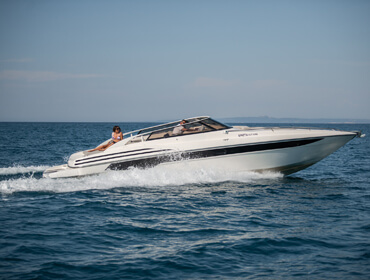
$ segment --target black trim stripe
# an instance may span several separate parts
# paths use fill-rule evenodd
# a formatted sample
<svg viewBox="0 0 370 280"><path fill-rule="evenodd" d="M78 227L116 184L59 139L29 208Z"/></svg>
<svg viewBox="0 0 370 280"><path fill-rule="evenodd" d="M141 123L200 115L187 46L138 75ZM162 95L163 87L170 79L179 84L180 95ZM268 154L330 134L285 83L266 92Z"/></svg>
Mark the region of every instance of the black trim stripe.
<svg viewBox="0 0 370 280"><path fill-rule="evenodd" d="M77 159L76 162L80 162L87 161L94 159L106 157L115 155L122 154L132 153L145 150L151 150L151 148L142 148L144 149L140 149L129 151L115 153L102 155L89 157L87 158Z"/></svg>
<svg viewBox="0 0 370 280"><path fill-rule="evenodd" d="M150 154L160 152L169 151L169 149L156 150L146 149L141 149L144 150L152 150L150 151L135 153L131 153L135 151L125 152L124 152L106 155L103 159L101 155L100 158L101 159L95 159L99 157L91 158L85 160L85 161L76 163L80 160L76 160L75 166L92 163L104 163L104 161L120 158L124 158L126 157L139 155ZM131 154L125 155L121 155L112 157L111 155L120 154L126 154L124 153L129 153ZM135 150L138 151L140 150Z"/></svg>
<svg viewBox="0 0 370 280"><path fill-rule="evenodd" d="M113 163L106 169L117 170L126 170L131 167L144 168L148 168L153 167L162 163L185 160L200 158L214 157L233 154L255 152L260 151L280 149L289 148L307 145L321 140L324 138L317 138L315 139L295 140L291 141L268 143L259 144L253 145L247 145L232 147L227 147L201 151L185 152L180 154L176 153L170 153L163 155L155 157L150 157L142 159L131 160L117 163Z"/></svg>

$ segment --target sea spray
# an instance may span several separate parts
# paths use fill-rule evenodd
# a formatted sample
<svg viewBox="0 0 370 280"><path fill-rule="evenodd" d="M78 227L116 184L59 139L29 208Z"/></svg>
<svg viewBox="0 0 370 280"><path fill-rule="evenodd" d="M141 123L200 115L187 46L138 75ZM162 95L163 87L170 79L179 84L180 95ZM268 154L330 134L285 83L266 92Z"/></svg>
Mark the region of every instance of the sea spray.
<svg viewBox="0 0 370 280"><path fill-rule="evenodd" d="M9 175L24 174L29 173L42 172L46 169L50 167L51 166L43 166L45 165L36 166L30 165L32 166L14 165L10 167L0 168L0 175Z"/></svg>
<svg viewBox="0 0 370 280"><path fill-rule="evenodd" d="M231 172L225 172L222 170L204 169L187 169L176 172L171 168L170 170L165 166L156 166L158 167L147 169L142 169L134 168L124 171L108 171L101 174L76 178L62 178L58 179L36 178L32 175L19 178L11 178L0 182L0 192L3 193L23 192L27 191L32 192L57 192L55 193L82 191L94 189L108 189L124 187L156 187L154 188L192 184L203 184L224 182L229 181L249 183L263 179L274 179L283 177L279 173ZM21 174L33 171L42 172L46 167L29 167L2 169L3 174Z"/></svg>

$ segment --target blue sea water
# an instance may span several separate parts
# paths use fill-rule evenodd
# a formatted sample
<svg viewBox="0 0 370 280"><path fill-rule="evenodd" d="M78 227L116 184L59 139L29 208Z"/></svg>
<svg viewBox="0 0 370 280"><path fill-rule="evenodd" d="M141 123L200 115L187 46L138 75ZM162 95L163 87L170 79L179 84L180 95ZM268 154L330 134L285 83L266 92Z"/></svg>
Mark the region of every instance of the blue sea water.
<svg viewBox="0 0 370 280"><path fill-rule="evenodd" d="M219 173L212 170L184 170L180 173L173 174L160 167L144 170L113 171L95 176L52 180L42 178L42 171L51 166L64 163L73 152L94 147L110 136L113 123L0 123L0 279L370 279L370 124L317 124L311 126L363 131L368 137L354 139L335 153L312 167L287 177L274 173L263 174L251 173ZM126 131L146 127L149 123L118 123Z"/></svg>

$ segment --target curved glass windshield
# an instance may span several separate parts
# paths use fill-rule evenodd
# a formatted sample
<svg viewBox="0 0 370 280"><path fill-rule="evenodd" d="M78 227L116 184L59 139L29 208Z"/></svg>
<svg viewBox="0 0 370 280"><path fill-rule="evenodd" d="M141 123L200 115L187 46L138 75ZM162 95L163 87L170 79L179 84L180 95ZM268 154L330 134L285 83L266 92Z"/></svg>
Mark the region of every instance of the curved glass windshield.
<svg viewBox="0 0 370 280"><path fill-rule="evenodd" d="M230 128L231 127L227 126L209 118L194 118L192 119L187 119L185 123L178 123L176 124L172 123L171 126L164 125L164 127L152 132L146 140L152 140L164 138L181 136L186 135L193 134L202 133Z"/></svg>

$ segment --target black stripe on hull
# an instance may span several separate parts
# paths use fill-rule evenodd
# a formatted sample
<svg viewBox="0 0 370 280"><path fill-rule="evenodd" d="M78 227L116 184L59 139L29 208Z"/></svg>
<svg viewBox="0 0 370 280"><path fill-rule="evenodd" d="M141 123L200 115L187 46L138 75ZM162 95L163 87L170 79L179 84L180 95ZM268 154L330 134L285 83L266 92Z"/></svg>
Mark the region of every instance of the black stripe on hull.
<svg viewBox="0 0 370 280"><path fill-rule="evenodd" d="M113 156L125 154L139 152L148 150L152 150L149 148L144 148L142 149L133 150L129 151L121 152L110 154L99 155L95 156L91 156L87 158L78 159L77 158L76 163L78 162L85 163L87 161L95 160L101 158L106 158L110 156Z"/></svg>
<svg viewBox="0 0 370 280"><path fill-rule="evenodd" d="M289 148L307 145L319 141L323 138L317 138L315 139L297 140L282 142L270 143L232 147L219 148L210 150L189 152L179 153L172 153L159 156L121 162L111 164L107 169L116 170L126 170L131 167L138 168L150 168L163 163L194 159L214 157L228 155L243 153L271 150Z"/></svg>
<svg viewBox="0 0 370 280"><path fill-rule="evenodd" d="M75 163L76 166L85 164L94 163L104 163L104 161L115 159L122 158L130 156L140 155L147 154L151 154L166 151L168 151L168 149L158 150L146 149L142 149L145 150L151 150L149 151L142 152L136 153L132 153L132 151L117 153L115 154L128 154L126 155L121 155L112 157L112 154L106 155L100 157L104 157L104 158L92 160L91 158L85 159L84 162ZM75 162L80 161L82 160L78 160Z"/></svg>

